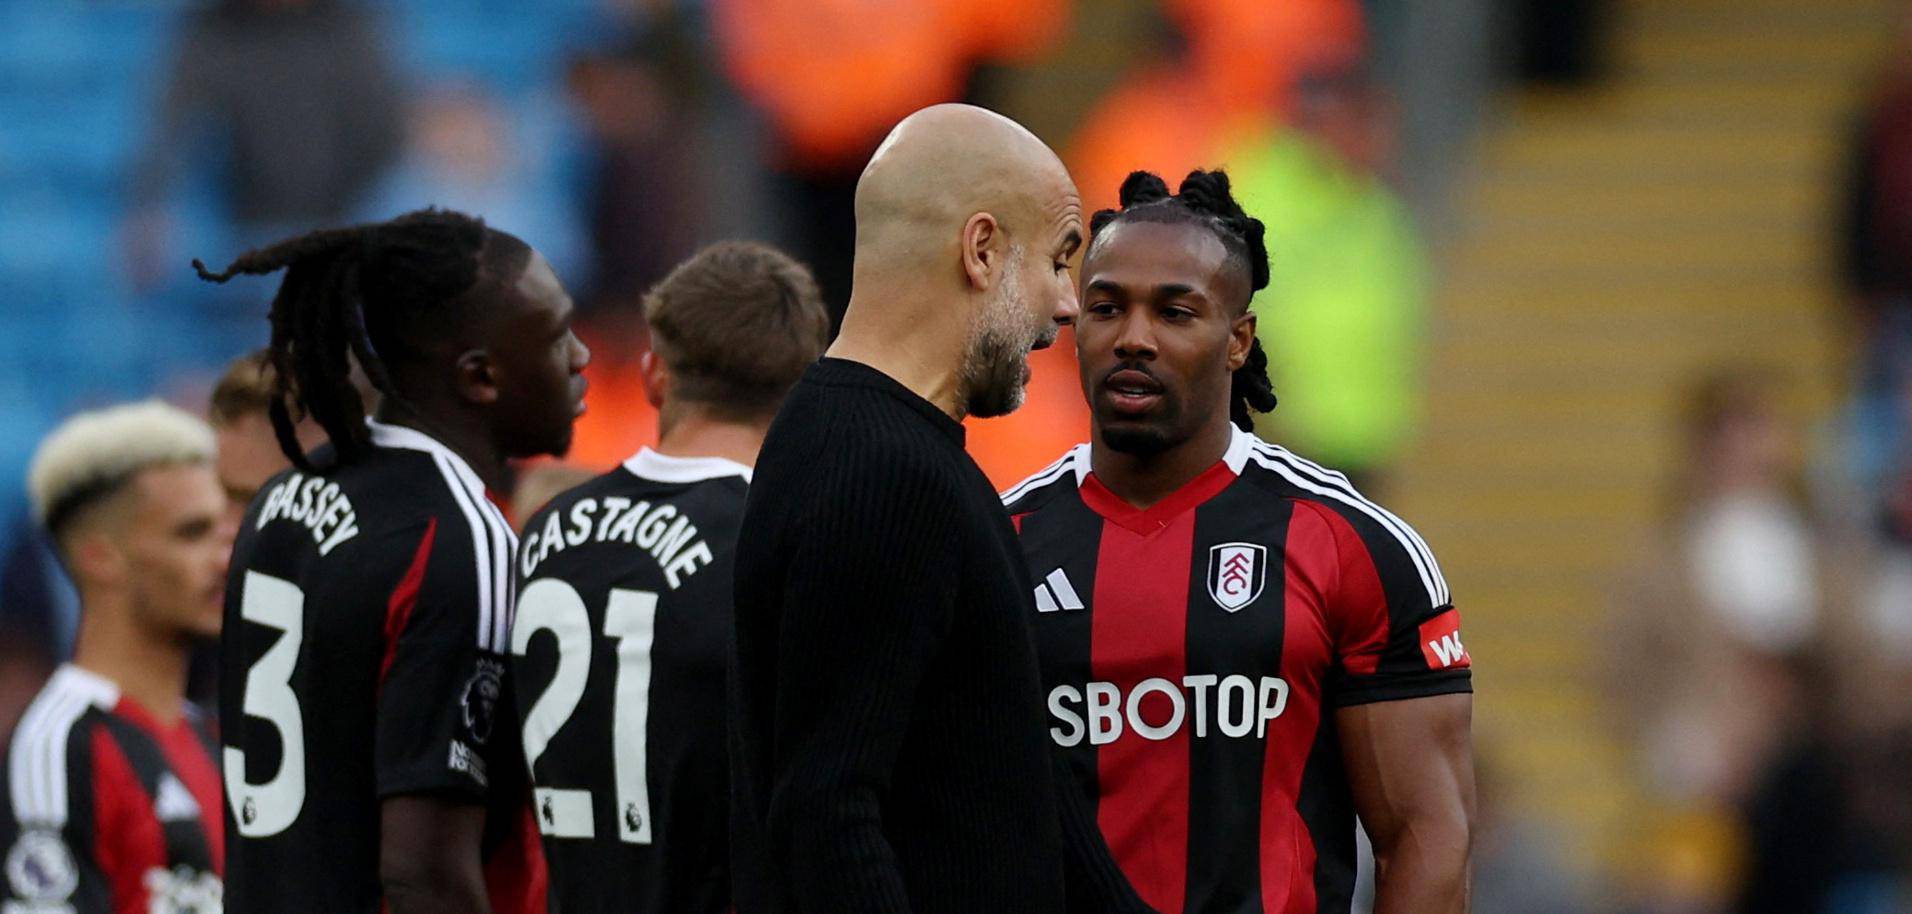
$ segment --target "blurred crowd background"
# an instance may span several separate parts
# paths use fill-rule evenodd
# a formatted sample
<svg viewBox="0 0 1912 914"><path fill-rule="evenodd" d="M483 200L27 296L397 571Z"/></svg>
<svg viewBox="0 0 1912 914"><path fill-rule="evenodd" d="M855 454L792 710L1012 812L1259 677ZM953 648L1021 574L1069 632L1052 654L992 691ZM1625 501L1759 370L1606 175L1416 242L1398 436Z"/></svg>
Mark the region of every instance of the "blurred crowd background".
<svg viewBox="0 0 1912 914"><path fill-rule="evenodd" d="M1255 304L1281 404L1261 433L1352 475L1433 542L1462 605L1476 670L1481 799L1475 910L1484 913L1912 912L1912 9L1892 0L345 0L13 0L0 4L0 733L72 640L74 597L25 512L23 468L40 435L74 409L155 394L197 407L227 361L264 343L271 281L200 284L189 269L307 229L437 204L479 214L544 251L584 310L593 387L572 463L607 467L656 434L636 371L642 291L701 243L732 236L773 241L813 266L834 308L847 300L854 180L892 122L928 102L970 100L1017 116L1064 154L1090 207L1108 205L1127 170L1227 166L1249 211L1268 223L1274 282ZM1029 406L1014 418L970 423L973 452L1007 486L1085 435L1069 338L1038 357Z"/></svg>

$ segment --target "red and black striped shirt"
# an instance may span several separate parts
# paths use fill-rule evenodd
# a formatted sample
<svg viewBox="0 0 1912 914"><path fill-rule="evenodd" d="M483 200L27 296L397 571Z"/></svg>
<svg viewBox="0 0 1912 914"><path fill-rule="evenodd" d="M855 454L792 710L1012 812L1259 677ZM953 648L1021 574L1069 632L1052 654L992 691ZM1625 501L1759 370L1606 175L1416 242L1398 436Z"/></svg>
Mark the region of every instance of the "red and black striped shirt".
<svg viewBox="0 0 1912 914"><path fill-rule="evenodd" d="M0 797L1 910L54 914L144 914L149 911L218 912L222 903L223 842L219 774L211 758L215 737L205 717L195 711L167 727L106 679L69 663L57 670L26 711L7 748L6 789Z"/></svg>
<svg viewBox="0 0 1912 914"><path fill-rule="evenodd" d="M1087 444L1003 495L1037 585L1035 627L1053 739L1066 755L1118 862L1143 898L1165 914L1311 914L1349 911L1355 872L1354 812L1331 710L1353 704L1471 691L1470 666L1446 584L1430 550L1414 530L1355 491L1342 476L1237 430L1222 461L1146 511L1124 503L1092 476Z"/></svg>

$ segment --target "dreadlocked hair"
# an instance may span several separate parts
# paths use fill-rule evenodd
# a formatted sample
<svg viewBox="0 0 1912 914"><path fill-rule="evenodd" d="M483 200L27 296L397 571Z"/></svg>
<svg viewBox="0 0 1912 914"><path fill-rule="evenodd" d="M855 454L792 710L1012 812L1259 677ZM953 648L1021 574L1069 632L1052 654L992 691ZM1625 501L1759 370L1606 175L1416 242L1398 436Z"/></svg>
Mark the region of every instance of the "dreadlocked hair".
<svg viewBox="0 0 1912 914"><path fill-rule="evenodd" d="M461 318L462 299L489 274L494 278L513 276L529 258L529 248L512 236L487 228L481 219L448 210L425 209L386 222L315 231L245 253L216 274L196 259L191 263L202 280L221 284L239 274L260 275L286 271L270 307L271 338L267 353L277 376L268 412L281 450L301 470L317 472L297 440L296 422L310 416L327 433L339 463L350 462L370 447L366 405L350 375L354 359L381 396L401 400L390 366L414 355L431 328Z"/></svg>
<svg viewBox="0 0 1912 914"><path fill-rule="evenodd" d="M1248 215L1231 194L1229 178L1224 171L1194 170L1185 177L1177 193L1172 195L1162 178L1144 170L1131 173L1119 189L1119 208L1097 211L1090 220L1091 239L1119 220L1144 222L1201 225L1211 230L1223 245L1229 259L1247 272L1250 296L1269 285L1270 270L1263 222ZM1230 419L1245 432L1253 429L1253 412L1267 413L1278 404L1268 373L1266 355L1258 339L1253 340L1246 362L1232 374Z"/></svg>

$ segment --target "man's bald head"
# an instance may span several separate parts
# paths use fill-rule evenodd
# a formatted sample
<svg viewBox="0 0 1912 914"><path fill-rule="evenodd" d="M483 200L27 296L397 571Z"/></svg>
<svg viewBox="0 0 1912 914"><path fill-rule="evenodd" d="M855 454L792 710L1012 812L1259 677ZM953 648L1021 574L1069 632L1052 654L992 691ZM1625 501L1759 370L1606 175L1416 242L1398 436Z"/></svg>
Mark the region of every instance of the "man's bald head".
<svg viewBox="0 0 1912 914"><path fill-rule="evenodd" d="M1073 321L1078 307L1067 264L1083 240L1080 200L1074 185L1057 155L1028 129L1001 115L973 106L949 104L922 109L899 123L874 154L859 180L855 202L857 224L854 287L840 343L882 349L912 338L913 361L933 377L919 379L924 389L949 391L944 406L954 415L996 416L1017 408L1028 376L1027 353L1054 341L1057 326Z"/></svg>
<svg viewBox="0 0 1912 914"><path fill-rule="evenodd" d="M954 246L961 227L974 213L989 212L1014 234L1025 219L1041 219L1046 209L1077 198L1074 185L1054 151L1019 123L997 113L969 105L941 104L920 110L901 121L879 146L858 182L855 204L859 252L869 243L882 244L904 235L910 248L922 249L924 232L949 236L946 241Z"/></svg>

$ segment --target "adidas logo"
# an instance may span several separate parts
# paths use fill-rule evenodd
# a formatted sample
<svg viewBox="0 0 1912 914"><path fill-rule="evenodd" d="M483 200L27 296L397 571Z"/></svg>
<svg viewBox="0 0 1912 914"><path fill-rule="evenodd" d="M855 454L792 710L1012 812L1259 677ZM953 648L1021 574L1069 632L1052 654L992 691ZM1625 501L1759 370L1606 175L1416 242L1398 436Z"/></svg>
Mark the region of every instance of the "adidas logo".
<svg viewBox="0 0 1912 914"><path fill-rule="evenodd" d="M154 808L156 817L162 822L173 822L197 819L200 815L201 808L190 792L172 773L165 773L159 783Z"/></svg>
<svg viewBox="0 0 1912 914"><path fill-rule="evenodd" d="M1047 576L1044 583L1035 588L1034 593L1038 611L1044 613L1055 612L1059 610L1082 610L1084 606L1077 593L1062 570L1058 568Z"/></svg>

